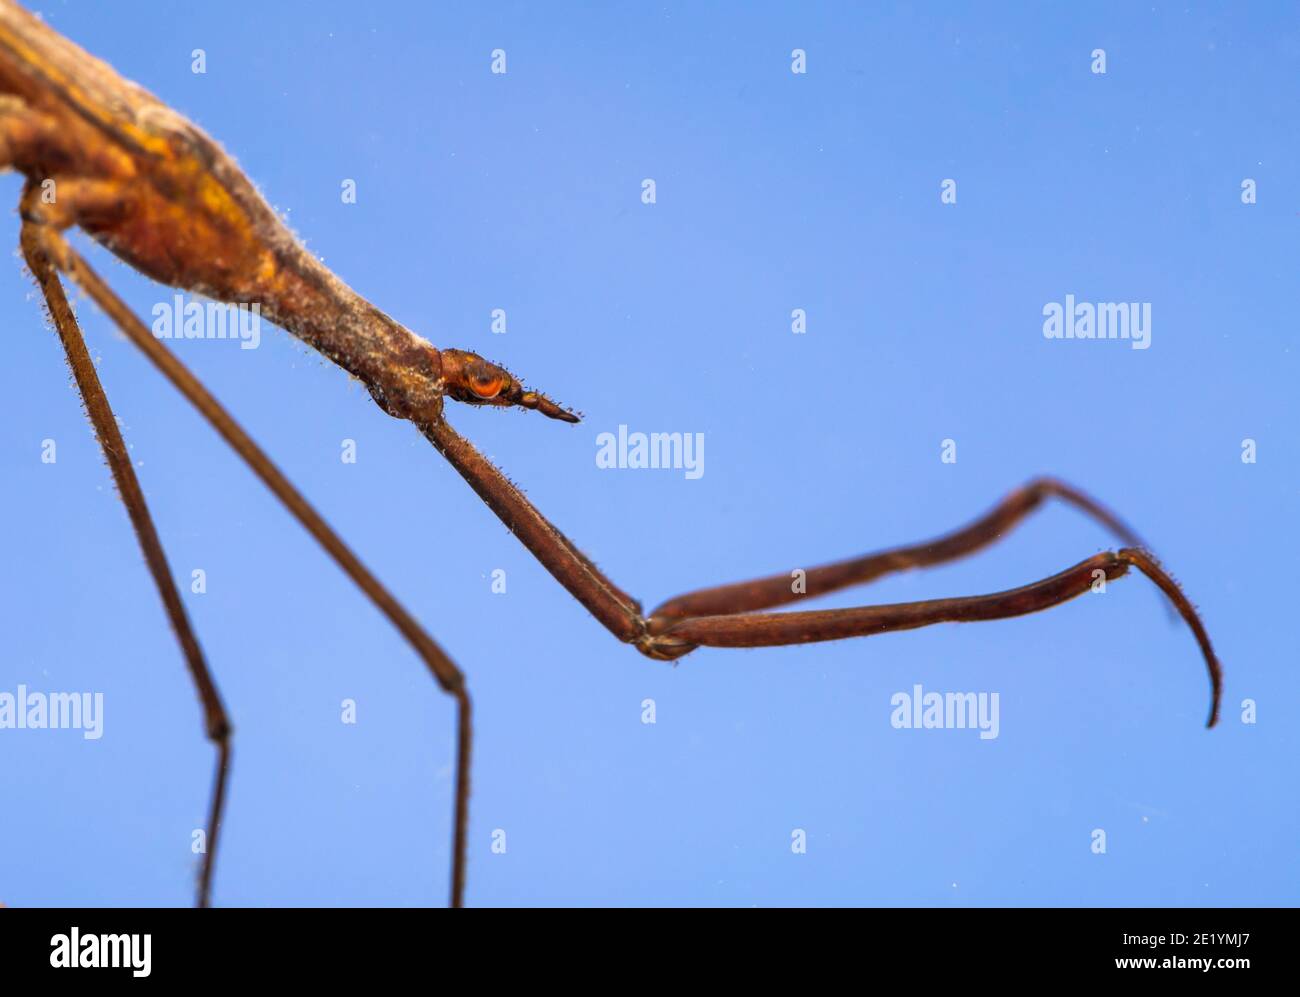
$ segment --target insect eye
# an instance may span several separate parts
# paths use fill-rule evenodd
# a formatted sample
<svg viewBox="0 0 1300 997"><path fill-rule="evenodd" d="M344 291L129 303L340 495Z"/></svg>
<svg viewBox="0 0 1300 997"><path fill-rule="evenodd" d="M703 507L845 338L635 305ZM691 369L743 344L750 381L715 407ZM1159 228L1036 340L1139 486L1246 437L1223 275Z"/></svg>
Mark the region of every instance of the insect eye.
<svg viewBox="0 0 1300 997"><path fill-rule="evenodd" d="M469 375L469 387L477 397L486 400L495 398L505 386L505 376L498 374L477 373Z"/></svg>

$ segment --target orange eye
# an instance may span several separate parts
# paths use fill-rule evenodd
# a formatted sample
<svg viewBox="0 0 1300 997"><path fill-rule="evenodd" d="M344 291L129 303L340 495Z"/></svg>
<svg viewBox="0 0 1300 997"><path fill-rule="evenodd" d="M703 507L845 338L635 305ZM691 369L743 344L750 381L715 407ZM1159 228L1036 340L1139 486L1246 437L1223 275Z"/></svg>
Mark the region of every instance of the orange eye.
<svg viewBox="0 0 1300 997"><path fill-rule="evenodd" d="M469 387L476 396L486 400L494 398L500 393L505 386L506 380L503 375L484 375L480 374L469 376Z"/></svg>

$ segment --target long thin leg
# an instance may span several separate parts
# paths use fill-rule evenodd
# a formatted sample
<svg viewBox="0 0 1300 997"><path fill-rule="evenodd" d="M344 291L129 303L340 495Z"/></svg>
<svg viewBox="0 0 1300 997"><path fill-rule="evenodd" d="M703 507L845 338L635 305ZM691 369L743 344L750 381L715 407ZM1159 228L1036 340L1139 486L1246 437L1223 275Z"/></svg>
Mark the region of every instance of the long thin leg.
<svg viewBox="0 0 1300 997"><path fill-rule="evenodd" d="M175 584L163 548L115 418L57 274L42 245L36 225L23 224L21 242L25 259L41 290L67 356L67 360L119 492L126 507L147 565L179 642L204 712L206 736L217 746L217 762L208 815L207 834L198 887L198 906L208 907L230 764L232 726Z"/></svg>
<svg viewBox="0 0 1300 997"><path fill-rule="evenodd" d="M461 436L443 419L419 427L423 433L489 507L566 589L621 641L638 643L646 634L639 603L620 589L606 576L557 528L547 520L518 489L467 440Z"/></svg>
<svg viewBox="0 0 1300 997"><path fill-rule="evenodd" d="M929 626L936 623L984 621L1024 615L1058 605L1090 590L1099 570L1109 581L1124 575L1132 565L1152 579L1173 602L1194 633L1206 661L1212 688L1212 704L1207 727L1217 723L1222 683L1221 668L1198 614L1174 581L1148 552L1127 547L1116 553L1107 552L1093 556L1056 575L1015 589L984 595L823 611L735 614L689 618L673 623L656 638L668 644L676 642L687 650L697 646L730 647L776 646L833 640Z"/></svg>
<svg viewBox="0 0 1300 997"><path fill-rule="evenodd" d="M978 521L936 540L809 570L807 594L821 594L874 579L887 572L935 564L968 554L996 540L1050 495L1059 497L1096 518L1131 545L1116 554L1099 555L1052 579L1006 593L920 603L819 612L748 615L747 610L788 603L794 599L787 575L706 590L675 599L646 619L640 615L638 604L614 585L485 458L443 420L420 428L500 519L576 598L616 635L651 657L672 661L699 646L755 647L837 639L952 620L992 619L1045 609L1086 590L1097 568L1116 578L1135 565L1154 581L1193 630L1206 661L1212 687L1211 727L1217 720L1222 681L1221 669L1199 616L1177 584L1141 546L1136 535L1120 519L1080 491L1053 479L1040 479L1015 492Z"/></svg>
<svg viewBox="0 0 1300 997"><path fill-rule="evenodd" d="M1049 497L1055 496L1087 513L1112 531L1128 547L1146 547L1136 533L1114 514L1078 489L1052 478L1039 478L1009 494L990 511L969 524L944 536L808 569L802 593L793 593L789 573L693 591L669 600L650 613L652 632L676 619L727 614L771 608L824 595L849 586L866 583L893 572L936 565L966 556L1000 539Z"/></svg>
<svg viewBox="0 0 1300 997"><path fill-rule="evenodd" d="M472 743L471 703L462 672L410 614L369 571L241 427L184 365L152 336L148 329L69 245L58 231L40 229L41 247L53 262L87 293L146 356L200 412L353 581L407 639L445 692L457 701L458 744L451 896L453 907L463 905L467 835L470 760Z"/></svg>
<svg viewBox="0 0 1300 997"><path fill-rule="evenodd" d="M636 602L623 593L524 497L504 475L443 420L420 428L502 521L574 596L617 636L652 657L672 660L699 646L757 646L837 639L951 619L999 618L1043 609L1078 594L1079 568L1032 587L998 595L887 607L807 613L746 615L743 610L792 602L788 576L783 575L682 596L666 605L670 612L698 617L667 616L662 609L643 619ZM970 553L996 540L1048 496L1058 496L1098 519L1132 546L1116 554L1098 555L1106 564L1082 563L1121 575L1133 564L1154 580L1194 632L1206 660L1212 687L1211 727L1217 719L1222 685L1221 669L1199 616L1180 588L1151 555L1140 548L1136 535L1117 517L1080 491L1053 479L1041 479L1012 494L980 520L937 540L814 569L808 573L809 593L819 594L870 580L891 571L934 564ZM942 613L991 614L950 617Z"/></svg>

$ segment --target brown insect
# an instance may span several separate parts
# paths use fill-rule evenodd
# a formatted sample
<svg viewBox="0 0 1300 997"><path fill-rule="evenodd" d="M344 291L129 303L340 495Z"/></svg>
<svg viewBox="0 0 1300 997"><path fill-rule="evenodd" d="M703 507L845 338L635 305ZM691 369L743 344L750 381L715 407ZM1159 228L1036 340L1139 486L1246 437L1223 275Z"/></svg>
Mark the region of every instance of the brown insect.
<svg viewBox="0 0 1300 997"><path fill-rule="evenodd" d="M1017 489L981 518L941 538L810 569L803 594L795 594L785 573L680 595L647 615L444 419L444 398L475 406L519 406L571 424L579 417L472 352L437 348L364 300L302 248L231 159L200 129L14 4L0 0L0 166L23 173L21 248L45 301L197 689L217 760L197 903L208 905L230 761L232 726L184 608L120 432L62 287L61 273L78 285L197 409L400 631L459 709L451 901L463 903L471 740L471 705L463 672L370 572L227 412L68 244L62 233L74 225L149 278L227 303L259 302L262 313L360 380L385 412L414 424L539 561L613 635L652 659L671 661L699 647L757 647L825 641L952 622L999 619L1044 610L1088 591L1098 578L1116 579L1135 566L1158 585L1192 629L1207 663L1212 689L1209 726L1217 721L1222 673L1202 622L1182 590L1120 520L1082 492L1047 478ZM1050 496L1070 503L1109 528L1125 545L1013 590L975 596L824 611L761 612L905 570L947 562L991 544Z"/></svg>

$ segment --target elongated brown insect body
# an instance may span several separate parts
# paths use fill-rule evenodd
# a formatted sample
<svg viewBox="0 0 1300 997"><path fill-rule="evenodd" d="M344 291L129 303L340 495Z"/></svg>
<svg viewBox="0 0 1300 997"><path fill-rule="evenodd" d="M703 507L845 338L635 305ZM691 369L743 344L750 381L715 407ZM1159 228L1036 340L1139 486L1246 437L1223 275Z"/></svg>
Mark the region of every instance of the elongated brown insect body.
<svg viewBox="0 0 1300 997"><path fill-rule="evenodd" d="M417 422L437 418L444 393L470 403L519 404L570 422L576 417L509 378L515 391L484 398L474 390L466 357L497 371L501 370L463 351L445 371L439 350L362 298L303 248L229 156L198 127L12 3L0 5L0 92L9 98L4 117L10 164L30 177L62 179L55 224L75 224L135 268L153 279L224 302L260 304L262 315L296 335L363 382L386 411Z"/></svg>
<svg viewBox="0 0 1300 997"><path fill-rule="evenodd" d="M1065 562L1069 567L1013 588L973 595L840 609L767 612L797 601L782 573L690 591L647 613L446 420L444 398L474 406L515 406L571 423L579 417L474 352L430 344L354 292L302 246L231 159L196 126L10 1L0 0L0 169L15 169L27 178L20 206L22 253L41 293L192 679L217 760L208 818L209 844L199 873L198 904L210 902L233 743L233 725L182 601L124 440L65 292L65 279L79 287L207 421L401 634L457 709L456 766L450 888L452 905L462 904L466 888L472 708L465 675L451 658L370 571L202 382L164 346L65 238L65 230L78 227L122 260L154 280L228 303L251 305L361 381L387 413L410 421L541 564L611 635L654 661L673 661L698 649L794 645L875 635L942 623L1008 619L1060 605L1102 582L1140 573L1156 584L1192 631L1211 681L1210 727L1218 718L1223 673L1200 616L1184 592L1127 525L1086 493L1054 478L1038 478L1008 493L986 513L949 534L808 569L800 602L902 572L951 562L990 547L1051 498L1069 504L1107 529L1120 542L1119 549Z"/></svg>

